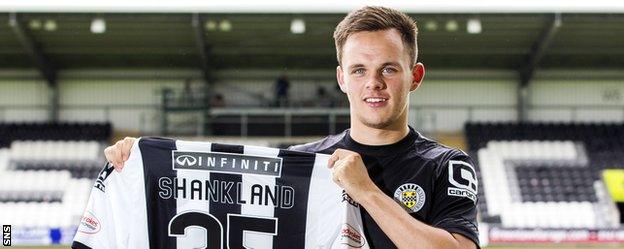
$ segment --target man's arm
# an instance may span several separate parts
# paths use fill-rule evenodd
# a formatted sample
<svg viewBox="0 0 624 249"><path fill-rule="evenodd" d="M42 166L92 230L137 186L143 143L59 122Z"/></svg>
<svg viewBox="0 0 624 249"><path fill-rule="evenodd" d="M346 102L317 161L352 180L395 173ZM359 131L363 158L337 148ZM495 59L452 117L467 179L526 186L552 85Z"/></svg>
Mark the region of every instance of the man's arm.
<svg viewBox="0 0 624 249"><path fill-rule="evenodd" d="M471 249L476 248L475 243L462 235L454 233L452 234L444 230L430 226L413 218L397 203L381 191L372 181L369 177L360 155L354 152L341 149L337 149L331 157L328 165L332 170L332 176L334 181L340 186L353 198L368 212L383 231L393 242L399 248L414 248L414 245L421 245L421 248L426 248Z"/></svg>
<svg viewBox="0 0 624 249"><path fill-rule="evenodd" d="M393 241L398 248L414 248L414 245L422 245L422 248L451 248L472 249L476 248L474 242L460 234L450 233L444 230L430 226L412 217L397 203L378 189L375 191L371 191L364 194L358 202L362 205L388 237Z"/></svg>

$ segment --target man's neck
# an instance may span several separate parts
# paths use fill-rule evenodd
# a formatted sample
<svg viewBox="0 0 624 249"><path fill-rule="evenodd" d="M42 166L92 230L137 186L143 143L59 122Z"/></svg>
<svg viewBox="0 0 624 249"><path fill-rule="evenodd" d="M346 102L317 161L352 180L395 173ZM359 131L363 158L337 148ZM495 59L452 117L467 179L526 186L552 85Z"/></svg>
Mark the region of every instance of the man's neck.
<svg viewBox="0 0 624 249"><path fill-rule="evenodd" d="M383 145L392 144L397 142L404 138L409 132L408 124L400 125L396 127L389 127L380 129L374 128L369 127L362 124L357 125L352 125L349 133L352 139L359 143L367 145Z"/></svg>

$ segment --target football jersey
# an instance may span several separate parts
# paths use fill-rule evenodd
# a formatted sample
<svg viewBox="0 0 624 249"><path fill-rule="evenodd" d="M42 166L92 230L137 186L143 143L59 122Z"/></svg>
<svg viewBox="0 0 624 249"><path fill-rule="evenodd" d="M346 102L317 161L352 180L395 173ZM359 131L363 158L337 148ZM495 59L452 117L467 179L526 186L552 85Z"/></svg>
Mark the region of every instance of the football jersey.
<svg viewBox="0 0 624 249"><path fill-rule="evenodd" d="M329 136L319 141L302 145L293 146L288 149L317 153L331 154L338 148L350 150L360 154L372 180L385 194L392 198L408 212L412 217L429 225L446 230L451 233L458 233L472 240L479 248L476 217L477 211L476 207L478 186L477 177L473 162L469 156L460 150L444 146L419 134L410 126L408 136L393 144L377 146L364 145L352 139L348 130L336 135ZM383 249L396 247L375 222L365 209L361 209L362 218L364 223L364 234L371 248Z"/></svg>
<svg viewBox="0 0 624 249"><path fill-rule="evenodd" d="M328 155L253 146L232 145L153 138L139 138L133 145L130 156L121 172L114 171L111 165L106 166L94 184L88 204L79 225L72 248L237 248L369 248L364 236L360 211L356 204L331 180L331 171L327 169Z"/></svg>

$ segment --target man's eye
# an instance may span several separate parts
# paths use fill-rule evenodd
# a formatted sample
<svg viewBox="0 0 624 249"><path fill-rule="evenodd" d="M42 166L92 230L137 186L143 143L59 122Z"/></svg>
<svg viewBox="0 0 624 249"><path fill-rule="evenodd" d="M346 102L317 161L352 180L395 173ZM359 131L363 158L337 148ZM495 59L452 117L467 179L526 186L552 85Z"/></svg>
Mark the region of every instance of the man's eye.
<svg viewBox="0 0 624 249"><path fill-rule="evenodd" d="M387 74L389 74L397 72L397 70L396 69L387 67L386 69L385 67L382 71L382 73Z"/></svg>
<svg viewBox="0 0 624 249"><path fill-rule="evenodd" d="M356 74L362 74L364 73L364 69L360 68L358 69L356 69L351 73Z"/></svg>

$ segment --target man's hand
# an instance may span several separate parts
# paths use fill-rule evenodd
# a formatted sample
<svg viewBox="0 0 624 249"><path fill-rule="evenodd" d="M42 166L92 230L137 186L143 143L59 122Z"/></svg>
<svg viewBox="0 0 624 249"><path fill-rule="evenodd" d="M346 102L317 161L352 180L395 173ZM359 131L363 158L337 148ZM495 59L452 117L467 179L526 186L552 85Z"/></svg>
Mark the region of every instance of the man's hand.
<svg viewBox="0 0 624 249"><path fill-rule="evenodd" d="M358 153L351 151L337 148L331 156L328 163L328 167L332 170L332 180L341 187L354 199L359 202L363 197L364 199L366 193L370 193L376 191L380 191L378 187L373 182L369 176L361 157Z"/></svg>
<svg viewBox="0 0 624 249"><path fill-rule="evenodd" d="M104 151L105 156L107 161L111 163L114 167L116 171L121 171L124 166L124 162L128 160L132 146L136 138L131 137L127 137L122 140L117 141L114 145L108 146Z"/></svg>

